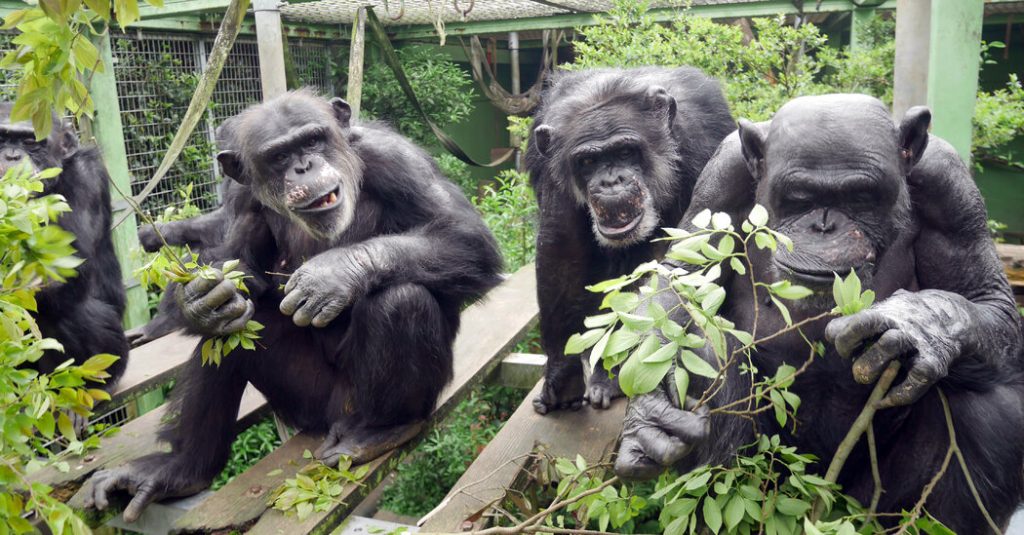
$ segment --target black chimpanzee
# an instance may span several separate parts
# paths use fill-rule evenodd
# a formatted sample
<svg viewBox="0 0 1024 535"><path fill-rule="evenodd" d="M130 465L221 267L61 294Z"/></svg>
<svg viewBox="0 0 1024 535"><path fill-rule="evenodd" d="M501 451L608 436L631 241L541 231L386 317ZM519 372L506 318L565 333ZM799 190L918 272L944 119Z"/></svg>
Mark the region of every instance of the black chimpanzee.
<svg viewBox="0 0 1024 535"><path fill-rule="evenodd" d="M831 95L798 98L782 107L769 123L740 122L739 132L728 137L699 180L684 225L701 210L724 211L740 222L757 202L767 208L772 226L792 239L795 251L755 251L751 257L757 279L768 283L786 279L811 288L816 294L791 306L794 322L830 310L832 276L854 270L879 299L872 307L848 317L820 320L802 329L809 339L828 340L826 355L816 359L790 389L802 398L796 430L780 428L771 416L757 418L760 432L781 435L783 442L820 457L822 473L884 368L895 359L904 366L873 420L883 492L878 512L893 513L911 509L940 467L949 443L939 391L948 396L958 442L987 511L1003 527L1022 497L1024 452L1024 383L1021 379L1021 331L1010 288L987 231L985 206L967 168L949 143L928 134L931 113L924 107L910 109L897 127L880 101L861 95ZM682 470L707 462L727 462L739 447L752 441L754 427L744 418L680 410L666 387L630 401L616 471L627 477L654 477L662 466L675 464ZM959 467L954 462L927 500L924 508L958 533L983 533L989 530ZM754 298L762 302L757 331L763 335L779 331L785 324L764 293L753 297L748 279L725 276L728 298L720 313L746 331L752 330ZM807 353L807 344L795 332L760 344L753 359L758 372L771 376L782 363L799 366ZM844 491L866 504L874 489L867 448L863 441L848 459L840 479ZM732 369L712 407L740 398L749 391L750 377Z"/></svg>
<svg viewBox="0 0 1024 535"><path fill-rule="evenodd" d="M129 349L121 324L127 300L120 269L111 238L111 204L108 173L96 148L80 146L75 128L54 115L51 135L37 142L31 122L10 123L11 103L0 103L0 175L13 166L28 162L35 171L58 166L63 170L56 178L45 181L42 195L59 194L67 200L72 210L60 216L59 225L76 236L73 245L83 262L77 269L77 274L64 283L48 285L36 295L38 310L36 318L42 334L54 338L63 345L63 353L50 350L36 363L36 368L47 373L69 358L80 364L98 353L107 353L121 357L106 370L111 376L105 384L109 389L125 370Z"/></svg>
<svg viewBox="0 0 1024 535"><path fill-rule="evenodd" d="M533 404L538 413L580 406L585 399L595 407L607 408L611 399L622 394L617 385L602 369L591 375L587 386L581 359L564 356L564 347L571 334L580 331L585 317L597 312L601 297L585 290L585 286L629 272L640 263L663 256L665 245L649 241L660 224L674 224L686 209L694 182L722 139L736 127L718 83L695 68L674 68L601 69L559 73L546 91L536 115L527 160L540 211L536 266L542 345L548 357L543 390Z"/></svg>
<svg viewBox="0 0 1024 535"><path fill-rule="evenodd" d="M238 258L248 275L249 297L238 291L230 281L197 279L178 291L178 300L191 327L206 337L238 332L251 317L265 325L255 351L227 355L219 368L201 366L197 349L175 394L179 416L163 432L173 451L150 456L95 475L92 504L104 510L110 493L119 489L135 494L124 515L131 522L152 500L195 493L208 485L227 461L238 404L247 381L259 388L277 414L296 428L328 434L315 456L329 464L345 453L362 463L408 440L420 430L452 372L452 348L462 305L497 284L501 260L493 237L459 189L445 180L429 156L397 133L378 125L350 126L350 106L339 98L329 102L301 89L252 107L237 117L237 146L218 155L224 174L247 186L256 206L233 217L224 244L205 253L212 262Z"/></svg>

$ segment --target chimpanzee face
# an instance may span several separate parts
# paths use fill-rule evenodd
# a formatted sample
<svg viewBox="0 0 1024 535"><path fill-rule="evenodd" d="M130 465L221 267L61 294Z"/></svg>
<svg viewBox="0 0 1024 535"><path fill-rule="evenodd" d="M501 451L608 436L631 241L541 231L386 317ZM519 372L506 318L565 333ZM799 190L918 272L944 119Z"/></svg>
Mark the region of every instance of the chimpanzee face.
<svg viewBox="0 0 1024 535"><path fill-rule="evenodd" d="M779 110L766 133L747 121L741 121L740 138L747 165L758 182L757 201L769 210L771 227L793 239L794 248L792 252L781 246L772 255L767 277L774 280L787 279L815 290L820 299L810 299L800 304L820 309L831 302L831 287L835 273L844 276L854 269L865 286L869 288L879 260L906 225L910 215L906 178L925 147L930 116L926 109L913 109L899 129L895 128L884 106L876 99L854 95L832 95L796 99Z"/></svg>
<svg viewBox="0 0 1024 535"><path fill-rule="evenodd" d="M348 104L339 98L329 102L304 91L292 92L246 110L232 125L237 150L224 151L217 155L225 174L241 183L250 185L255 196L262 204L302 225L311 235L323 239L330 239L342 233L352 223L362 178L362 162L349 146L345 135L351 114Z"/></svg>
<svg viewBox="0 0 1024 535"><path fill-rule="evenodd" d="M10 119L11 103L2 102L0 106L0 176L13 167L23 164L27 165L35 172L48 168L61 166L63 160L74 152L78 145L77 136L73 128L54 116L50 137L37 141L32 124L28 121L12 123ZM46 187L50 188L59 178L49 180Z"/></svg>
<svg viewBox="0 0 1024 535"><path fill-rule="evenodd" d="M621 95L617 101L604 102L586 109L558 125L558 119L534 128L534 141L541 153L555 161L570 190L581 206L586 206L590 216L595 239L601 245L612 248L629 246L649 239L660 222L659 211L654 199L668 197L659 193L674 184L676 171L672 163L671 125L675 117L676 101L664 88L655 86L638 95Z"/></svg>

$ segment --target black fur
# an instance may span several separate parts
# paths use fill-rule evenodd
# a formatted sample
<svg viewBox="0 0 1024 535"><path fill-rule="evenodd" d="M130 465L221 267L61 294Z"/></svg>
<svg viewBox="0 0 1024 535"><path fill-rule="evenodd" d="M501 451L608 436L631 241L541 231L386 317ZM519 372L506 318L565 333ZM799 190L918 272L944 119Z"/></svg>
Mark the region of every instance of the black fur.
<svg viewBox="0 0 1024 535"><path fill-rule="evenodd" d="M130 488L137 496L124 515L132 520L150 500L193 493L207 486L227 460L238 403L247 381L259 388L279 416L300 430L331 433L318 454L322 459L335 458L353 443L360 447L383 439L391 448L407 438L387 434L427 417L452 373L452 345L458 326L461 307L498 283L501 259L495 242L475 210L455 185L445 180L429 156L400 135L378 123L349 127L343 100L328 101L299 90L251 108L237 118L237 151L220 154L227 175L252 186L237 190L253 204L230 217L224 243L203 253L210 260L240 259L252 279L247 280L256 320L265 325L255 352L238 351L227 356L219 368L201 366L198 349L173 396L178 417L161 432L173 450L96 476L95 506L106 507L107 491ZM272 168L262 146L320 124L320 138L301 140L304 157L342 171L335 209L311 214L280 207L317 201L316 183L335 178L327 172L309 179L310 167L304 164L295 176L290 166ZM302 311L282 306L282 295L342 286L349 294L329 293L327 297L350 298L337 316L323 327L300 327ZM349 208L355 211L347 227L333 218ZM358 198L344 198L347 187L354 186ZM285 199L265 197L274 190L283 192Z"/></svg>
<svg viewBox="0 0 1024 535"><path fill-rule="evenodd" d="M756 251L750 255L757 278L767 283L788 279L813 289L816 295L790 304L794 322L831 309L831 276L818 276L824 269L846 274L852 267L877 295L875 305L855 315L812 323L802 329L809 340L828 340L826 355L816 359L790 389L801 397L796 430L779 428L770 410L756 417L756 431L781 435L783 442L822 459L814 469L822 473L865 402L882 368L895 358L903 367L873 421L883 490L878 512L893 513L911 509L941 465L949 443L939 390L948 397L958 441L986 509L1003 529L1024 493L1024 385L1022 374L1020 322L1009 286L986 228L985 206L967 168L950 145L928 133L928 110L915 107L896 128L882 102L857 94L798 98L782 108L770 123L742 123L738 133L728 137L700 177L683 227L701 210L730 213L737 227L756 202L768 208L771 226L793 238L794 251ZM708 416L672 408L652 413L667 393L663 388L632 400L624 431L628 438L646 432L646 446L631 438L624 439L615 470L626 477L652 477L661 465L676 463L683 470L705 463L727 463L739 447L753 441L755 428L748 419L724 415ZM928 499L924 508L959 534L990 532L955 459ZM755 298L748 279L727 272L721 281L729 296L719 313L749 333L754 327L753 299L761 303L757 326L758 338L780 331L785 323L762 289ZM799 368L808 355L807 343L792 333L761 344L753 357L758 371L770 377L783 362ZM868 504L874 487L864 439L846 462L839 479L844 491ZM751 377L732 369L710 406L720 406L748 395ZM668 436L666 423L686 434L686 440ZM872 364L872 353L886 357ZM691 393L708 385L694 384ZM704 358L716 362L706 349Z"/></svg>
<svg viewBox="0 0 1024 535"><path fill-rule="evenodd" d="M601 297L584 289L588 285L627 273L641 263L662 256L665 247L651 241L659 225L674 224L686 209L694 182L719 143L735 126L718 83L694 68L601 69L559 73L546 91L536 117L526 160L541 212L536 264L542 345L548 357L544 389L534 405L539 412L579 406L586 394L581 360L564 356L563 349L570 335L583 329L583 317L596 313ZM602 370L592 376L586 396L594 407L606 407L610 398L621 393ZM622 226L642 211L633 229L609 238L599 225ZM591 146L591 160L581 167L572 152ZM619 151L621 144L599 151L624 139L627 143L624 154Z"/></svg>
<svg viewBox="0 0 1024 535"><path fill-rule="evenodd" d="M44 194L62 195L73 210L60 216L59 225L75 235L74 247L77 256L85 260L77 269L77 275L60 284L50 284L37 294L38 311L36 318L43 336L54 338L64 346L64 353L48 350L35 365L41 372L49 372L70 358L79 364L100 353L109 353L121 358L106 370L111 375L104 388L112 388L126 367L129 347L122 328L122 319L126 304L124 285L111 237L111 202L109 190L110 179L98 150L92 147L80 147L73 127L54 117L52 134L46 139L35 143L30 123L9 123L11 103L0 103L0 174L27 158L36 170L54 167L63 168L59 176L44 183Z"/></svg>

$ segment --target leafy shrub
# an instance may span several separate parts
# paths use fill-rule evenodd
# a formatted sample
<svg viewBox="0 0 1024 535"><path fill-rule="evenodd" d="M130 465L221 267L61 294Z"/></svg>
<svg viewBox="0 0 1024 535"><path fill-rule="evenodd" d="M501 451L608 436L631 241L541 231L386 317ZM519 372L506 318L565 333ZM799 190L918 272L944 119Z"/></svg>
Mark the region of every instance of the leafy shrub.
<svg viewBox="0 0 1024 535"><path fill-rule="evenodd" d="M211 490L217 490L255 464L261 459L269 454L281 444L273 418L268 417L238 434L231 446L231 452L226 466L214 480L211 486Z"/></svg>
<svg viewBox="0 0 1024 535"><path fill-rule="evenodd" d="M536 217L537 207L532 190L528 185L528 174L510 170L503 170L493 183L486 186L480 196L473 198L473 202L481 213L485 223L496 237L508 271L514 271L533 260L535 256Z"/></svg>

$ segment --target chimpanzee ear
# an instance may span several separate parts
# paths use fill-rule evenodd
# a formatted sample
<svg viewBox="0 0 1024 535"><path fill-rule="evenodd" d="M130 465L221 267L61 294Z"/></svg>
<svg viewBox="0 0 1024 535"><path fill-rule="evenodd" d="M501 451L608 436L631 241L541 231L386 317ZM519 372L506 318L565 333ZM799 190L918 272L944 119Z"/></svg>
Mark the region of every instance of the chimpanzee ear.
<svg viewBox="0 0 1024 535"><path fill-rule="evenodd" d="M661 86L654 85L648 88L645 95L645 101L648 109L661 112L666 115L667 123L670 129L675 118L677 109L677 104L675 98L669 94L667 90Z"/></svg>
<svg viewBox="0 0 1024 535"><path fill-rule="evenodd" d="M329 101L332 107L336 118L343 129L346 129L350 128L350 124L352 113L351 106L343 99L339 97L335 97Z"/></svg>
<svg viewBox="0 0 1024 535"><path fill-rule="evenodd" d="M738 120L738 129L741 145L741 150L748 169L752 176L756 180L760 180L764 173L765 145L765 135L759 127L753 123L745 119Z"/></svg>
<svg viewBox="0 0 1024 535"><path fill-rule="evenodd" d="M905 176L909 176L913 168L920 159L927 147L931 117L930 110L924 106L916 106L911 108L906 112L899 125L899 142L901 170Z"/></svg>
<svg viewBox="0 0 1024 535"><path fill-rule="evenodd" d="M79 138L73 126L68 121L61 121L60 123L59 142L61 146L61 153L65 158L74 154L79 148Z"/></svg>
<svg viewBox="0 0 1024 535"><path fill-rule="evenodd" d="M244 173L242 163L237 152L230 150L226 150L218 153L217 158L223 174L231 178L241 184L248 184L249 180L247 175Z"/></svg>
<svg viewBox="0 0 1024 535"><path fill-rule="evenodd" d="M554 131L552 127L548 125L539 125L533 130L534 139L534 143L539 152L548 157Z"/></svg>

